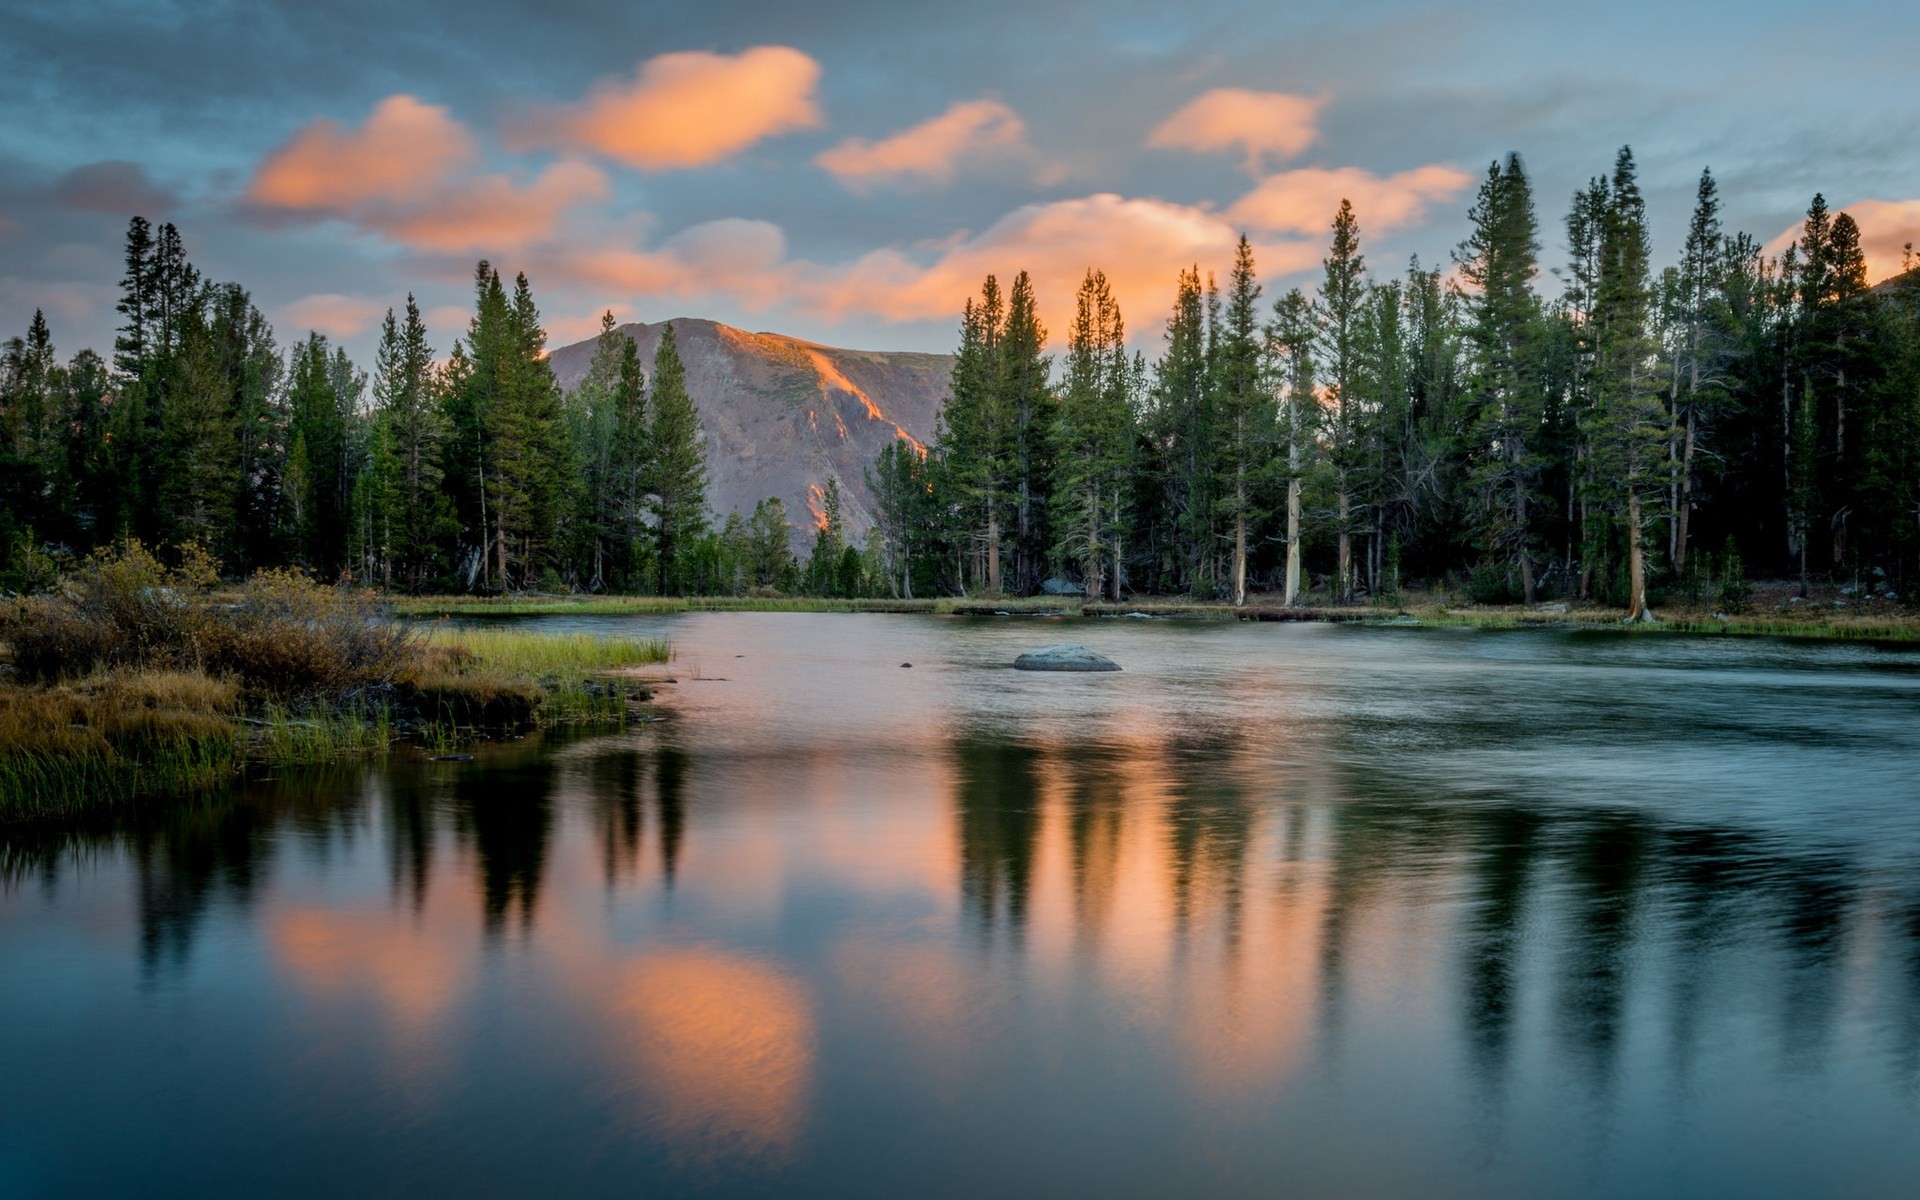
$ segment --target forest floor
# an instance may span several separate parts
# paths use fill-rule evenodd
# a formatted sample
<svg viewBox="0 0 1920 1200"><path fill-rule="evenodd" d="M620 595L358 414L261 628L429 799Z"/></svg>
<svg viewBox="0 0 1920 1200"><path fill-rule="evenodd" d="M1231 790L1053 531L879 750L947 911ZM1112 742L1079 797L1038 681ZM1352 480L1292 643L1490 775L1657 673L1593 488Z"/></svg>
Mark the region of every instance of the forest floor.
<svg viewBox="0 0 1920 1200"><path fill-rule="evenodd" d="M1577 600L1555 599L1532 605L1478 605L1445 590L1410 589L1397 598L1336 605L1324 588L1307 594L1299 605L1284 606L1278 594L1252 594L1244 606L1177 596L1135 596L1122 601L1089 601L1079 596L998 597L985 595L906 599L843 599L804 597L679 597L599 595L413 596L391 598L396 614L412 617L568 615L644 615L704 611L919 613L970 616L1160 618L1419 625L1500 629L1569 628L1644 633L1688 633L1898 642L1920 642L1920 610L1877 596L1858 596L1852 588L1814 585L1803 598L1798 581L1755 582L1750 599L1733 613L1708 600L1668 599L1653 606L1654 621L1628 624L1623 609Z"/></svg>

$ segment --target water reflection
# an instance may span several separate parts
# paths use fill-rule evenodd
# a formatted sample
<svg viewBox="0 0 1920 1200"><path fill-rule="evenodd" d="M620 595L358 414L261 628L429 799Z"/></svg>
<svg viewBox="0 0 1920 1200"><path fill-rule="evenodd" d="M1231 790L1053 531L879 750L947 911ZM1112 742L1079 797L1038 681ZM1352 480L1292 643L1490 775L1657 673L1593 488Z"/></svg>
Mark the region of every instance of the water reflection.
<svg viewBox="0 0 1920 1200"><path fill-rule="evenodd" d="M21 1017L0 1033L0 1059L56 1054L160 1079L169 1067L89 1042L93 1026L68 1015L76 994L123 1032L210 1062L228 1023L240 1048L299 1047L217 1069L215 1084L258 1095L260 1116L145 1109L96 1165L104 1183L169 1137L189 1149L341 1083L328 1064L356 1064L394 1089L364 1098L440 1155L466 1154L480 1186L513 1187L506 1155L575 1156L582 1191L624 1176L688 1186L836 1190L877 1154L907 1170L997 1187L1069 1168L1112 1172L1110 1191L1235 1190L1289 1179L1305 1191L1529 1193L1566 1168L1581 1190L1632 1191L1656 1169L1714 1190L1787 1191L1809 1179L1776 1164L1842 1174L1867 1156L1891 1179L1917 1155L1895 1132L1920 1106L1920 846L1902 816L1855 843L1802 835L1798 815L1761 788L1748 821L1677 801L1665 818L1645 804L1545 797L1527 770L1458 776L1461 737L1496 761L1524 736L1511 728L1394 716L1325 688L1318 703L1265 704L1243 679L1230 703L1108 703L1071 722L942 702L911 738L864 745L844 736L757 755L707 740L694 719L626 735L488 748L470 765L397 758L387 766L287 775L214 799L57 833L9 835L0 862L0 967ZM308 1114L317 1141L351 1146L353 1163L312 1150L315 1177L341 1189L417 1163L418 1152L339 1113ZM81 1162L75 1115L102 1100L81 1074L56 1078L35 1109L0 1099L0 1124L32 1131L49 1163ZM139 995L188 996L205 1026ZM1441 689L1421 709L1445 714L1458 693ZM1404 1157L1370 1159L1384 1138Z"/></svg>

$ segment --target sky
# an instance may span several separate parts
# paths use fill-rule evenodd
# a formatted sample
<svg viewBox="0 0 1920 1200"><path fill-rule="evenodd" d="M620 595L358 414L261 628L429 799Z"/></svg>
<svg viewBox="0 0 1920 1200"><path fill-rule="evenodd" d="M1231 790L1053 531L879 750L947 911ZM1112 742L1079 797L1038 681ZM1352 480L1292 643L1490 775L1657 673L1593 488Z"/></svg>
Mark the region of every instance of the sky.
<svg viewBox="0 0 1920 1200"><path fill-rule="evenodd" d="M1097 3L730 0L668 4L642 0L136 0L0 1L0 336L19 332L42 307L61 353L111 346L126 219L134 213L179 225L191 259L210 277L246 285L285 345L315 328L369 360L380 316L414 292L442 353L465 330L475 260L528 275L555 345L589 336L607 309L623 321L698 316L860 349L951 350L961 305L986 273L1032 272L1049 330L1063 338L1075 287L1088 267L1108 273L1137 346L1157 345L1181 266L1225 274L1237 236L1249 235L1268 298L1314 281L1340 198L1353 200L1369 267L1378 275L1447 261L1489 161L1518 150L1535 184L1546 268L1562 262L1568 198L1631 144L1663 261L1677 249L1702 168L1719 179L1728 225L1770 243L1793 229L1816 190L1860 220L1875 277L1898 270L1903 243L1920 239L1920 4L1837 0L1823 5L1622 0L1603 7L1532 3Z"/></svg>

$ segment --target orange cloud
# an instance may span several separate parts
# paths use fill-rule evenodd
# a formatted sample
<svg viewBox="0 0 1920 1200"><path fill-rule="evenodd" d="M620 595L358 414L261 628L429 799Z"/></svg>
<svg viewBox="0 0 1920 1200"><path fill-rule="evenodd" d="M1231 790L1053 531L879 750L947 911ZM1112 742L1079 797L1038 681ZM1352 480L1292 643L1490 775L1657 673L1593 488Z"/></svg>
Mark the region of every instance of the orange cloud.
<svg viewBox="0 0 1920 1200"><path fill-rule="evenodd" d="M1030 272L1052 338L1065 338L1075 292L1088 268L1103 269L1136 339L1157 328L1171 302L1176 272L1195 263L1224 272L1233 256L1239 229L1215 212L1167 201L1102 194L1021 207L982 233L947 245L933 262L923 265L897 249L872 252L845 268L826 271L799 269L798 286L819 312L835 317L858 312L901 320L952 319L988 272L998 274L1004 287L1021 268ZM1306 269L1318 260L1314 244L1279 242L1254 246L1261 273L1267 277Z"/></svg>
<svg viewBox="0 0 1920 1200"><path fill-rule="evenodd" d="M612 192L604 174L589 164L562 161L549 167L530 183L522 187L503 175L486 175L451 183L415 206L370 206L356 215L360 223L394 241L422 250L445 252L492 252L518 248L551 235L566 212L583 204L607 199Z"/></svg>
<svg viewBox="0 0 1920 1200"><path fill-rule="evenodd" d="M421 201L446 178L475 160L473 138L443 107L427 104L412 96L401 94L382 99L358 130L349 130L333 119L321 119L303 129L262 163L247 192L254 204L278 209L337 212L370 201L405 203Z"/></svg>
<svg viewBox="0 0 1920 1200"><path fill-rule="evenodd" d="M317 331L335 338L350 337L371 327L385 312L389 306L386 302L369 298L330 293L307 296L283 306L280 311L281 324L297 329Z"/></svg>
<svg viewBox="0 0 1920 1200"><path fill-rule="evenodd" d="M1325 99L1280 93L1231 88L1209 90L1180 109L1152 131L1146 143L1150 148L1211 152L1238 148L1245 153L1248 173L1258 176L1268 155L1281 160L1295 157L1318 138L1317 117Z"/></svg>
<svg viewBox="0 0 1920 1200"><path fill-rule="evenodd" d="M1312 235L1328 230L1343 198L1352 202L1363 229L1381 233L1419 223L1430 204L1460 196L1473 181L1467 173L1445 165L1429 165L1383 177L1358 168L1305 168L1269 176L1227 210L1227 217L1252 229Z"/></svg>
<svg viewBox="0 0 1920 1200"><path fill-rule="evenodd" d="M1231 261L1240 229L1218 212L1165 201L1098 194L1020 207L978 235L959 236L923 255L896 248L877 250L848 263L830 264L787 258L782 231L767 222L731 219L696 225L653 248L554 250L539 264L539 276L590 285L610 294L696 297L721 294L753 311L783 305L829 320L864 314L892 321L953 320L988 272L999 276L1004 288L1022 268L1032 275L1044 321L1056 341L1066 335L1075 291L1090 266L1104 270L1136 338L1157 336L1179 269L1195 264L1224 273ZM1318 262L1321 246L1315 241L1255 242L1255 253L1263 279L1306 270Z"/></svg>
<svg viewBox="0 0 1920 1200"><path fill-rule="evenodd" d="M817 156L815 162L857 193L874 183L912 179L941 185L950 182L962 158L999 154L1033 159L1037 157L1027 140L1027 125L1011 108L996 100L985 98L952 104L944 113L874 142L852 136Z"/></svg>
<svg viewBox="0 0 1920 1200"><path fill-rule="evenodd" d="M821 69L810 56L788 47L762 45L732 56L696 51L662 54L643 63L632 81L604 82L583 102L534 115L508 130L509 145L522 149L555 144L596 153L647 171L699 167L728 158L767 137L823 124L813 94Z"/></svg>
<svg viewBox="0 0 1920 1200"><path fill-rule="evenodd" d="M382 100L357 131L324 119L301 131L260 165L244 199L255 212L277 212L303 218L342 220L410 249L443 253L502 253L551 237L564 214L581 205L606 199L612 191L603 173L587 163L563 160L524 184L505 174L473 173L477 156L472 136L444 110L403 94ZM324 314L337 319L342 311L336 302Z"/></svg>
<svg viewBox="0 0 1920 1200"><path fill-rule="evenodd" d="M1860 227L1869 280L1877 283L1901 273L1908 244L1920 246L1920 198L1899 201L1863 200L1841 210L1851 215ZM1802 224L1796 223L1769 242L1764 249L1767 254L1778 254L1801 237Z"/></svg>

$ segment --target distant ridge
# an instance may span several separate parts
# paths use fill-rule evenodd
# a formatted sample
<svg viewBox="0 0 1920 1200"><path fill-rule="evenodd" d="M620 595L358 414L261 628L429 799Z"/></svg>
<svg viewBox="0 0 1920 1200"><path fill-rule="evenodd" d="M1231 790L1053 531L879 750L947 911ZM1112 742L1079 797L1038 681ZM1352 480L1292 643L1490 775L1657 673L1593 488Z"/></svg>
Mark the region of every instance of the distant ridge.
<svg viewBox="0 0 1920 1200"><path fill-rule="evenodd" d="M873 522L873 501L864 477L883 445L904 439L920 447L930 441L949 385L952 355L851 350L825 346L774 333L752 333L698 317L671 320L690 391L705 428L710 504L720 518L736 507L746 516L759 500L776 495L786 504L800 547L811 543L813 523L821 520L820 497L828 477L838 477L843 497L843 517L851 540L860 545ZM554 349L549 359L560 385L570 389L586 376L595 343L589 340ZM664 324L625 324L619 329L634 338L649 375Z"/></svg>

